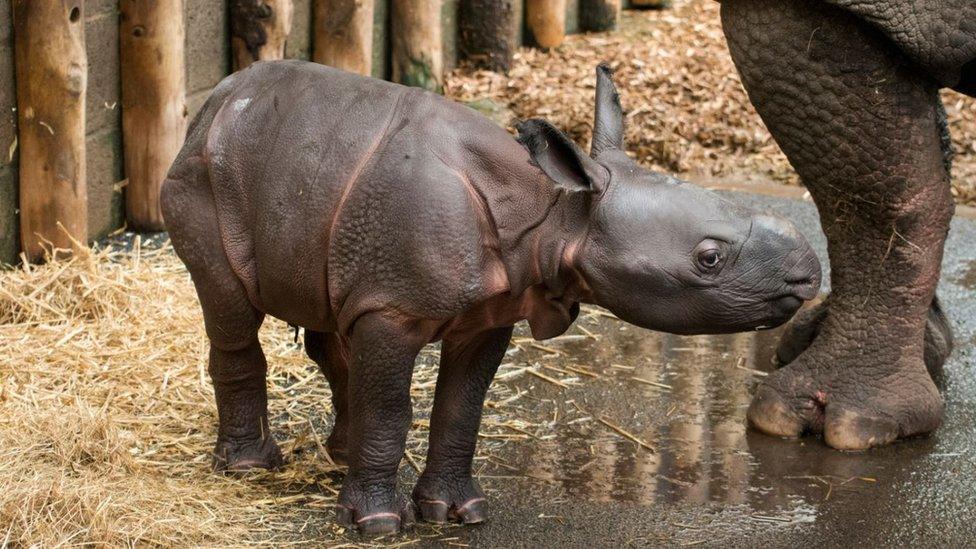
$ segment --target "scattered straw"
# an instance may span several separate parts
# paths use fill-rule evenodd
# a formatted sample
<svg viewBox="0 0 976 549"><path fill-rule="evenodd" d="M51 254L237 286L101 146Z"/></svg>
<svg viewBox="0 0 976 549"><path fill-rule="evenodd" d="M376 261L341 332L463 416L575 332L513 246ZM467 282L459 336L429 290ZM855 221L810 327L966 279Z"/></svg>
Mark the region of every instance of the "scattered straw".
<svg viewBox="0 0 976 549"><path fill-rule="evenodd" d="M564 382L554 378L546 375L536 370L532 369L529 369L525 371L530 374L543 380L558 386L562 388L568 388L569 386Z"/></svg>
<svg viewBox="0 0 976 549"><path fill-rule="evenodd" d="M666 384L657 382L634 376L630 378L631 380L660 389L668 391L672 390L674 388L670 385Z"/></svg>
<svg viewBox="0 0 976 549"><path fill-rule="evenodd" d="M653 453L656 451L653 446L637 437L628 431L604 418L596 417L598 421L625 438L633 442L637 445L646 449Z"/></svg>
<svg viewBox="0 0 976 549"><path fill-rule="evenodd" d="M744 371L749 372L750 374L762 377L767 377L770 373L752 368L750 368L745 366L746 361L745 357L738 357L735 363L735 368Z"/></svg>

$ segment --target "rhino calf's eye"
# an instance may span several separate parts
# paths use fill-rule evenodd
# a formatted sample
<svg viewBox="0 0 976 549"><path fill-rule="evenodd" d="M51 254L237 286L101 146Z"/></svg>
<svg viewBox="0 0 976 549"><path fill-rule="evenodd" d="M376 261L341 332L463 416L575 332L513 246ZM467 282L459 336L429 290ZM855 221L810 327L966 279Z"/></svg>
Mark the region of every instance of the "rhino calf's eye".
<svg viewBox="0 0 976 549"><path fill-rule="evenodd" d="M721 252L716 249L708 249L698 252L698 262L701 267L706 270L710 270L718 266L722 258Z"/></svg>

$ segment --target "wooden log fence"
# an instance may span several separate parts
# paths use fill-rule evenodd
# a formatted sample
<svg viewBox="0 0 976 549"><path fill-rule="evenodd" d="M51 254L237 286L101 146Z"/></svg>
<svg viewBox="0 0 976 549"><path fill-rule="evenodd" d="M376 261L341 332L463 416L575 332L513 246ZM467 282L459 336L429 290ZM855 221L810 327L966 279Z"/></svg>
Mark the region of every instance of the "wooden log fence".
<svg viewBox="0 0 976 549"><path fill-rule="evenodd" d="M0 70L13 64L16 84L0 81L0 105L6 94L16 99L16 128L0 134L16 136L11 144L1 144L0 185L12 170L18 193L0 192L0 215L20 216L0 220L0 264L15 262L18 247L28 261L41 261L50 247L67 249L113 230L118 224L90 229L86 163L93 157L103 173L105 158L119 157L124 179L114 187L124 195L124 224L137 231L158 231L166 228L159 208L159 190L169 166L183 142L189 117L202 104L207 92L226 72L245 68L256 61L297 57L434 91L442 91L444 74L460 60L498 71L507 71L520 44L559 48L569 30L604 31L615 28L621 7L661 4L664 0L583 0L228 0L202 4L195 0L118 0L117 66L87 66L86 29L115 14L106 10L87 19L83 0L12 0L9 15L0 6ZM117 70L120 92L117 101L91 105L86 96L92 73L101 77ZM101 126L114 123L103 112L116 113L118 141L98 139L86 125L86 113L98 112ZM99 32L95 59L107 48L105 32ZM98 212L110 208L104 191L99 193ZM217 33L223 33L223 49L216 47ZM210 34L190 31L209 27ZM103 149L88 150L94 142Z"/></svg>
<svg viewBox="0 0 976 549"><path fill-rule="evenodd" d="M443 0L392 0L391 28L392 36L392 81L439 92L443 89L443 72L444 64L440 17Z"/></svg>
<svg viewBox="0 0 976 549"><path fill-rule="evenodd" d="M84 140L87 63L84 28L81 24L84 7L83 0L13 0L14 45L17 89L20 194L21 246L28 260L35 261L45 258L45 246L71 250L75 241L87 242L87 206L86 163Z"/></svg>
<svg viewBox="0 0 976 549"><path fill-rule="evenodd" d="M317 0L314 4L314 49L312 59L316 62L364 75L372 75L374 20L374 2L370 0Z"/></svg>
<svg viewBox="0 0 976 549"><path fill-rule="evenodd" d="M562 44L565 37L566 25L566 0L526 0L526 18L528 27L535 45L545 49L557 47Z"/></svg>
<svg viewBox="0 0 976 549"><path fill-rule="evenodd" d="M230 4L231 18L231 33L233 64L234 71L245 68L256 61L284 59L285 45L292 26L293 6L292 0L232 0Z"/></svg>
<svg viewBox="0 0 976 549"><path fill-rule="evenodd" d="M134 230L160 231L165 229L159 201L160 187L184 140L187 118L185 79L183 1L149 2L142 0L123 0L120 4L120 58L124 152L124 165L128 181L125 189L126 219Z"/></svg>
<svg viewBox="0 0 976 549"><path fill-rule="evenodd" d="M461 56L476 66L495 71L507 72L511 67L515 51L520 43L522 1L518 0L463 0L460 5L459 18L459 39ZM485 14L493 14L487 18Z"/></svg>
<svg viewBox="0 0 976 549"><path fill-rule="evenodd" d="M667 8L672 5L672 0L629 0L629 5L626 7L637 9L658 9Z"/></svg>
<svg viewBox="0 0 976 549"><path fill-rule="evenodd" d="M582 0L580 6L580 25L582 29L586 31L601 32L612 30L616 28L618 18L621 7L620 0Z"/></svg>

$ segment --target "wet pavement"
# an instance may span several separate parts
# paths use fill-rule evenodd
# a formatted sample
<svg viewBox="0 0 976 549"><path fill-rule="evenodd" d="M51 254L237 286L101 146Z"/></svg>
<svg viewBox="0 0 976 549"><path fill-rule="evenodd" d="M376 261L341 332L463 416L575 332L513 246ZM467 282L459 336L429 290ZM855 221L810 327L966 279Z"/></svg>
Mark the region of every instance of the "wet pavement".
<svg viewBox="0 0 976 549"><path fill-rule="evenodd" d="M451 528L438 535L419 530L425 544L497 547L746 546L794 546L803 542L847 546L875 545L972 546L976 543L976 300L976 221L954 220L939 294L954 324L957 346L945 374L946 423L936 435L862 453L843 453L829 449L816 437L791 442L748 432L744 417L754 386L769 369L778 333L768 332L710 337L682 337L640 330L588 308L568 335L536 345L523 336L510 351L497 379L507 397L489 402L520 421L509 426L518 443L497 444L483 438L475 470L492 503L492 521L479 527ZM825 259L824 242L811 203L735 193L735 198L787 216L800 225Z"/></svg>

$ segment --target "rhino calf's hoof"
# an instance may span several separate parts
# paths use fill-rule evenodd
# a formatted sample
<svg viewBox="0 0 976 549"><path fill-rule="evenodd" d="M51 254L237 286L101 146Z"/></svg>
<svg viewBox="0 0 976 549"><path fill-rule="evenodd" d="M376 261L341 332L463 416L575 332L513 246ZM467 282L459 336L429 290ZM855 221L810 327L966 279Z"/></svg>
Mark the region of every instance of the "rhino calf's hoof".
<svg viewBox="0 0 976 549"><path fill-rule="evenodd" d="M465 524L478 524L488 520L489 514L488 503L482 490L477 482L469 476L458 480L450 480L422 475L413 492L412 497L417 507L419 516L423 521L440 524L451 522L459 522Z"/></svg>
<svg viewBox="0 0 976 549"><path fill-rule="evenodd" d="M397 513L392 510L386 511L377 511L362 515L352 506L340 504L336 512L336 519L339 524L349 528L355 528L360 535L372 537L395 534L414 524L417 512L412 503L408 501Z"/></svg>
<svg viewBox="0 0 976 549"><path fill-rule="evenodd" d="M285 461L278 446L271 437L263 440L249 441L242 442L238 441L219 441L214 450L213 470L217 472L238 473L248 472L256 469L275 470L281 468Z"/></svg>

